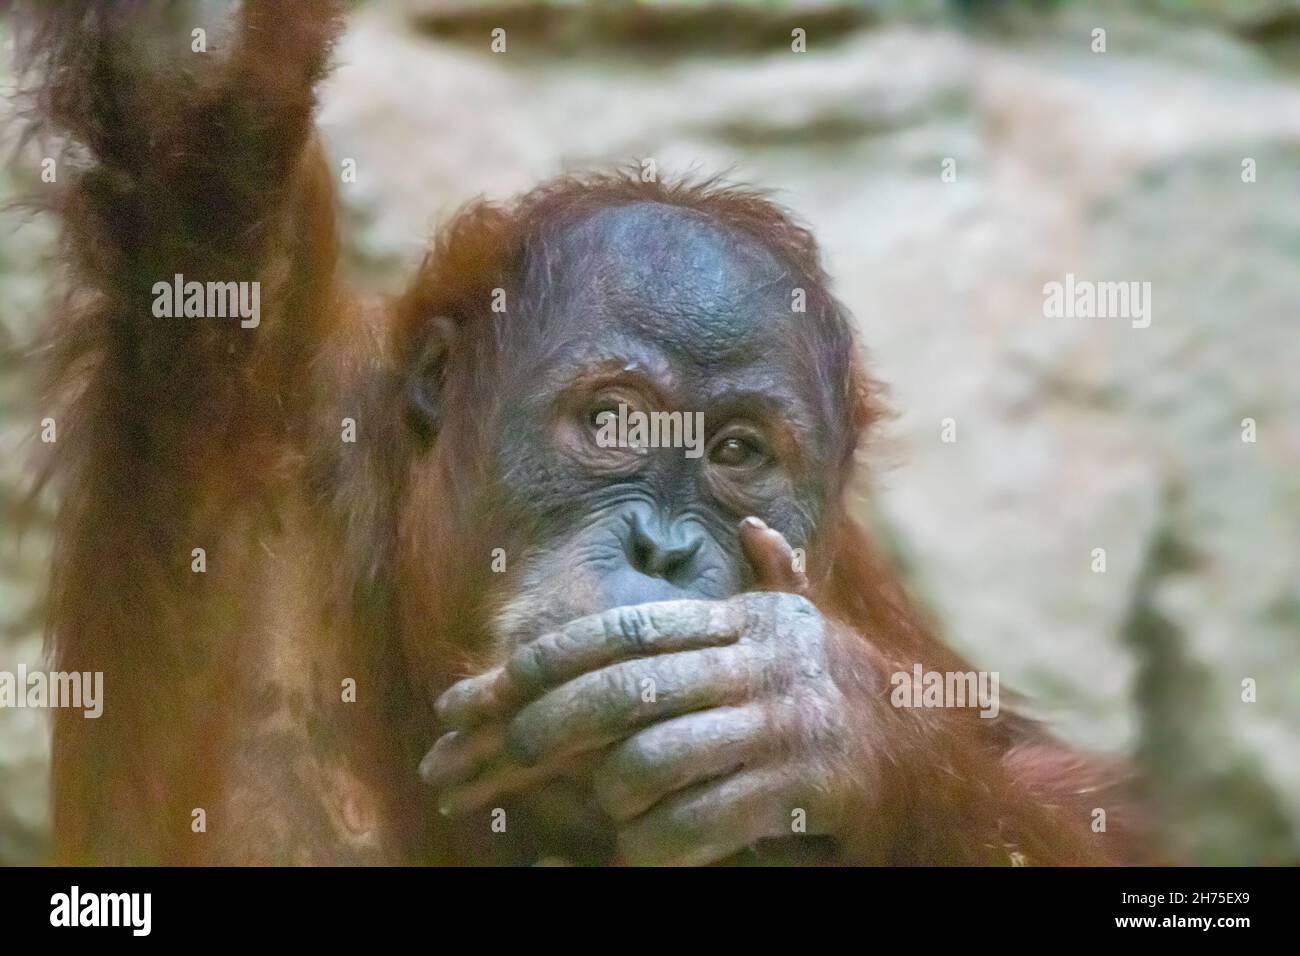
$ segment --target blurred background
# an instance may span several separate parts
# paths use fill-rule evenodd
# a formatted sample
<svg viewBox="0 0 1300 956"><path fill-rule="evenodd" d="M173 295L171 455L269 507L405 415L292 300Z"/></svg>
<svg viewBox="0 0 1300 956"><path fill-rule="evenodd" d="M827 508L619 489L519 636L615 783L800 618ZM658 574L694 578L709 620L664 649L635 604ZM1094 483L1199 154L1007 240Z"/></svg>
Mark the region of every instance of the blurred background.
<svg viewBox="0 0 1300 956"><path fill-rule="evenodd" d="M468 2L400 0L354 4L319 118L334 160L355 159L356 182L342 184L347 275L371 291L397 290L437 222L475 194L505 198L556 172L654 158L660 174L721 171L769 189L816 230L839 295L854 309L871 365L898 413L875 438L856 505L889 545L912 588L961 651L1029 697L1031 709L1071 742L1130 755L1146 777L1169 853L1188 861L1230 864L1300 862L1300 4L1293 0L938 0L855 2ZM46 501L20 541L13 523L41 413L33 407L27 350L53 277L51 224L8 211L0 227L0 671L41 664L43 581L54 502ZM46 714L0 709L0 864L41 863L48 849ZM1151 326L1137 329L1125 318L1046 318L1043 287L1070 274L1086 280L1151 282ZM39 188L39 166L25 161L0 168L0 203ZM12 91L11 22L0 17L0 85ZM219 25L228 5L211 0L193 14ZM0 144L10 156L19 126L4 112ZM506 52L490 52L495 27L506 29ZM793 29L806 31L806 53L791 51ZM944 419L953 419L957 441L941 441Z"/></svg>

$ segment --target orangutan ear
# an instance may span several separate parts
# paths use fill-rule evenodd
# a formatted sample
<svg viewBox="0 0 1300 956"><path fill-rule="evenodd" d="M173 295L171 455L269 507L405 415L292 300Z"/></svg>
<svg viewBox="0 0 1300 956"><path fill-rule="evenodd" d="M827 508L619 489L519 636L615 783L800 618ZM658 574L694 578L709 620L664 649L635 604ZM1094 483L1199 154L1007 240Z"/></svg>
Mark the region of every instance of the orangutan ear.
<svg viewBox="0 0 1300 956"><path fill-rule="evenodd" d="M425 340L412 367L408 370L407 395L413 419L417 427L428 440L435 438L442 422L445 409L443 387L449 358L457 336L457 323L445 316L437 316L429 322L425 332Z"/></svg>

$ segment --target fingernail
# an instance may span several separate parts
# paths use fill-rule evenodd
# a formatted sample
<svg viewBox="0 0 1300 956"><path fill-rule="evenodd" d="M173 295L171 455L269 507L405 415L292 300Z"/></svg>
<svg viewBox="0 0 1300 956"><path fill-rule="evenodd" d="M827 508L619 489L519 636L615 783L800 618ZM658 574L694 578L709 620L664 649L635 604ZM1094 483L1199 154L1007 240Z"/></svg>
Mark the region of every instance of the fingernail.
<svg viewBox="0 0 1300 956"><path fill-rule="evenodd" d="M421 761L418 768L419 777L427 784L431 784L431 778L433 775L435 764L432 753L428 753Z"/></svg>
<svg viewBox="0 0 1300 956"><path fill-rule="evenodd" d="M742 520L742 525L756 529L766 529L768 526L759 518L755 516L749 516Z"/></svg>

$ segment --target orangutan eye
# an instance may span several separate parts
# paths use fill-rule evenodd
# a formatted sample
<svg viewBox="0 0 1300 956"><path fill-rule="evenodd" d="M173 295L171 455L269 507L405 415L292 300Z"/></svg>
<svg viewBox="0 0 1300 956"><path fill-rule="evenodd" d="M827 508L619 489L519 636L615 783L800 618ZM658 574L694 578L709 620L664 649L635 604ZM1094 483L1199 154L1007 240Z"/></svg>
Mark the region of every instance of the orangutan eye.
<svg viewBox="0 0 1300 956"><path fill-rule="evenodd" d="M730 436L717 441L710 452L710 462L728 468L741 468L752 467L764 461L767 456L764 448L755 439Z"/></svg>

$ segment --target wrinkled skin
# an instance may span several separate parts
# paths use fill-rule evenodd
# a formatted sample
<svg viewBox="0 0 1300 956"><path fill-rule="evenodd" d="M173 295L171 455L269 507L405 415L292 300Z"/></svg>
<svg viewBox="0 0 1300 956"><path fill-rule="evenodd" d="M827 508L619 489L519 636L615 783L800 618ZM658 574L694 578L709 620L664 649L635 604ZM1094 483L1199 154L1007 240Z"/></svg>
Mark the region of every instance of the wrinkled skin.
<svg viewBox="0 0 1300 956"><path fill-rule="evenodd" d="M506 380L528 386L504 403L497 481L511 525L536 531L513 551L542 556L509 579L514 591L499 595L494 641L506 662L447 689L436 708L447 730L421 764L445 814L480 813L508 797L540 792L557 779L579 782L568 802L594 801L604 824L617 831L618 858L633 863L712 863L767 838L805 834L835 837L872 808L880 775L872 745L881 684L869 643L824 618L809 600L790 545L807 548L817 540L817 520L831 510L839 479L818 466L846 436L835 432L844 415L804 370L817 365L790 305L792 281L764 249L684 210L641 204L602 211L566 233L548 273L561 277L533 333L550 346L520 352L546 356L541 366L514 369ZM679 448L636 450L597 447L591 433L601 414L622 403L638 409L704 411L708 440L701 458L687 458Z"/></svg>
<svg viewBox="0 0 1300 956"><path fill-rule="evenodd" d="M442 789L441 809L461 813L487 808L509 792L542 783L586 761L598 805L617 828L621 859L634 863L704 864L720 861L761 840L804 832L848 839L847 825L869 810L878 784L871 747L873 663L861 639L829 624L810 602L794 593L746 593L725 601L676 601L617 608L577 620L518 648L504 665L453 686L438 702L439 715L453 730L438 741L421 767L428 781ZM780 534L752 521L741 532L754 540L749 549L769 548L775 564L790 555Z"/></svg>

